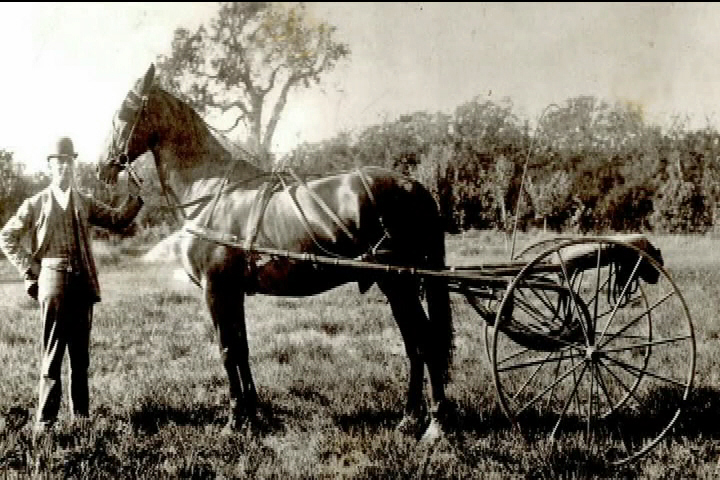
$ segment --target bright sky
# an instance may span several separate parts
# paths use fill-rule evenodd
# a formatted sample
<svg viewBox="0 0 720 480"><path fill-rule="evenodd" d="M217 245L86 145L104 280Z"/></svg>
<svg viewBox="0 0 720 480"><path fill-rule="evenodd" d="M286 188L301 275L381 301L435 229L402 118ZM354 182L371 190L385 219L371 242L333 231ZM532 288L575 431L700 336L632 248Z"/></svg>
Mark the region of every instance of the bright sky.
<svg viewBox="0 0 720 480"><path fill-rule="evenodd" d="M649 122L667 124L674 113L690 117L691 126L720 125L720 7L710 3L567 4L563 3L310 3L312 14L337 26L337 38L349 44L353 54L323 81L323 85L291 98L275 136L275 152L285 152L304 141L314 142L332 137L341 130L355 130L416 111L451 113L457 106L477 96L497 101L509 96L520 116L534 120L545 106L579 95L593 95L609 101L630 101L642 106ZM0 94L0 147L14 151L16 159L26 163L28 172L45 168L45 158L59 135L71 135L82 160L94 162L109 131L112 115L134 80L142 74L158 54L169 53L173 30L180 25L194 29L217 11L213 3L93 3L25 4L1 3L0 8L0 42L4 64Z"/></svg>

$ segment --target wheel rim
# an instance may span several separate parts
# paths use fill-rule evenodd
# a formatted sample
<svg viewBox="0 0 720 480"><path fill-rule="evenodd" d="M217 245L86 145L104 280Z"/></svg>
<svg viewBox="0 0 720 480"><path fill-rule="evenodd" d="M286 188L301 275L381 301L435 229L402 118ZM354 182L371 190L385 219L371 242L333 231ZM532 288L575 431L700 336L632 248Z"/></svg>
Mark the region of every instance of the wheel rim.
<svg viewBox="0 0 720 480"><path fill-rule="evenodd" d="M491 357L494 379L501 407L511 420L531 435L546 436L553 442L569 442L571 447L581 439L584 448L612 463L624 463L649 451L667 432L675 422L689 394L694 377L695 345L693 328L685 301L670 276L658 262L641 250L610 238L567 240L548 248L527 264L509 285L498 310L491 338ZM622 254L628 264L622 271L605 262L611 251ZM649 270L659 278L655 284L624 281ZM587 248L595 258L578 269L577 257L571 256L579 249ZM540 271L539 267L550 263L558 266L555 272ZM545 288L553 282L558 288Z"/></svg>

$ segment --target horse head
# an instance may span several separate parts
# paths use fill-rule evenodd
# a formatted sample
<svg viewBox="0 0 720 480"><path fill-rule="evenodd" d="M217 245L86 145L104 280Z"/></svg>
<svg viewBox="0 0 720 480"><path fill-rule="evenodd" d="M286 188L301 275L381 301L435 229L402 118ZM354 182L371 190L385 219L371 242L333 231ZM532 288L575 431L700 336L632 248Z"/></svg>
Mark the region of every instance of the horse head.
<svg viewBox="0 0 720 480"><path fill-rule="evenodd" d="M113 127L105 149L98 162L97 170L98 178L107 184L114 185L120 172L129 168L133 161L148 150L150 146L149 132L141 127L141 121L145 113L149 95L154 82L155 72L155 67L152 63L146 73L136 81L134 86L127 94L120 107L115 113L113 119Z"/></svg>

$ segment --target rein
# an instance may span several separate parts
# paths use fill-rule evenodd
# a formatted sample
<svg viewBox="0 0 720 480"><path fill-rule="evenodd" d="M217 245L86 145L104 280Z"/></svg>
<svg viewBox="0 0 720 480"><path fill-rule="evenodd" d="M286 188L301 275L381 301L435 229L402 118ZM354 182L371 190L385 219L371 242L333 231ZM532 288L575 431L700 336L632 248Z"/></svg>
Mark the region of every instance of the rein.
<svg viewBox="0 0 720 480"><path fill-rule="evenodd" d="M185 223L190 219L185 213L184 208L212 200L212 205L204 222L204 231L208 231L210 222L218 202L223 193L229 193L245 184L250 183L264 177L272 177L277 176L278 182L285 188L290 188L283 179L282 172L275 171L263 173L244 180L235 182L228 188L228 181L231 173L237 166L239 162L233 162L228 167L216 192L206 194L185 203L180 203L171 190L167 188L164 178L156 165L162 193L169 207L174 210L179 210ZM287 168L284 173L291 176L298 186L304 187L314 200L350 240L356 240L355 236L348 229L339 217L328 207L326 203L313 192L294 170ZM340 258L342 257L326 249L321 245L313 232L297 200L291 194L292 205L297 215L316 247L328 257ZM366 255L376 256L382 244L391 237L384 223L383 218L379 215L380 224L383 230L383 235L374 245L370 244ZM357 172L373 206L377 208L376 202L364 173L361 168L356 168ZM244 246L246 250L252 250L252 242L255 238L247 238ZM252 230L251 236L254 236L257 232ZM274 183L267 187L273 189ZM172 195L174 202L170 199Z"/></svg>
<svg viewBox="0 0 720 480"><path fill-rule="evenodd" d="M231 174L238 165L238 161L230 162L215 193L209 193L184 203L180 202L174 192L169 189L156 160L155 164L162 195L165 199L168 208L179 211L185 224L192 219L186 214L185 209L208 201L212 203L204 223L207 229L222 193L228 193L245 184L267 176L272 177L277 176L279 181L266 187L271 193L278 182L288 189L280 171L265 172L234 184L231 188L227 188ZM134 110L134 116L128 133L122 140L122 145L118 145L117 139L113 136L110 159L107 163L120 171L124 170L141 189L145 182L133 167L129 155L129 143L140 120L145 112L148 101L148 95L139 96L131 91L131 100L139 100L139 105L135 108L125 104L118 114L118 118L125 120L130 111ZM357 239L332 209L290 168L286 168L285 173L291 176L299 187L304 187L313 200L342 232L353 242ZM296 199L290 195L297 214L317 248L327 255L338 257L320 245ZM376 255L381 244L391 238L383 218L379 214L379 221L383 231L382 238L374 245L369 245L368 254ZM356 171L373 207L377 209L375 199L363 171L359 166ZM246 249L250 249L253 238L247 238L245 244ZM256 233L256 226L248 230L250 237L254 237ZM260 222L263 216L264 206L260 205L260 215L256 221ZM117 132L115 118L113 118L114 131ZM214 129L205 121L207 127Z"/></svg>

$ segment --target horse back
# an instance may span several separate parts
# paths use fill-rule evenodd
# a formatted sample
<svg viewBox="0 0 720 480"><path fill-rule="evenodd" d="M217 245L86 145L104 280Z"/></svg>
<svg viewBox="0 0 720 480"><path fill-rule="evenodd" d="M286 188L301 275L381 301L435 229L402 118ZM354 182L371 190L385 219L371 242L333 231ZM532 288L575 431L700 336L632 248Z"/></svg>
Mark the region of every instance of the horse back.
<svg viewBox="0 0 720 480"><path fill-rule="evenodd" d="M290 184L272 194L263 210L262 217L252 229L255 237L250 249L221 247L205 241L188 239L183 247L186 267L199 284L208 270L237 270L244 275L252 274L258 292L289 295L306 295L329 289L342 283L361 280L366 274L362 272L338 269L331 275L321 272L309 262L294 261L253 254L252 248L281 250L342 258L376 257L387 263L419 265L436 254L437 238L442 235L440 220L435 202L429 192L418 182L393 171L377 167L365 167L362 173L355 171L326 176L304 183ZM208 227L235 235L243 241L253 216L256 191L245 191L218 203Z"/></svg>

